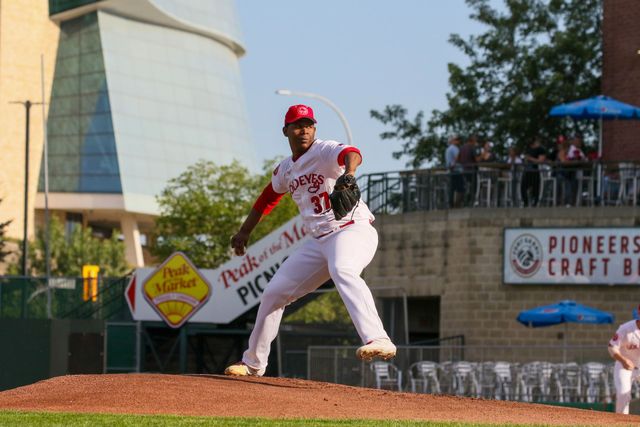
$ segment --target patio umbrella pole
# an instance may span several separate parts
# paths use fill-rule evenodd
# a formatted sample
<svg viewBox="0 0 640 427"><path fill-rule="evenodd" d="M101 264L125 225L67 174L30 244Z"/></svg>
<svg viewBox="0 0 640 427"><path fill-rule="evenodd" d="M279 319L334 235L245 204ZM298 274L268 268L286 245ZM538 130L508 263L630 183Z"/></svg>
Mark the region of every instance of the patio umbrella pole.
<svg viewBox="0 0 640 427"><path fill-rule="evenodd" d="M601 115L599 118L599 132L598 155L597 178L597 199L601 204L601 197L602 175L602 140L603 130L602 128L603 124L602 122L603 120Z"/></svg>
<svg viewBox="0 0 640 427"><path fill-rule="evenodd" d="M563 322L564 324L563 344L563 364L566 364L567 343L568 326L568 322Z"/></svg>

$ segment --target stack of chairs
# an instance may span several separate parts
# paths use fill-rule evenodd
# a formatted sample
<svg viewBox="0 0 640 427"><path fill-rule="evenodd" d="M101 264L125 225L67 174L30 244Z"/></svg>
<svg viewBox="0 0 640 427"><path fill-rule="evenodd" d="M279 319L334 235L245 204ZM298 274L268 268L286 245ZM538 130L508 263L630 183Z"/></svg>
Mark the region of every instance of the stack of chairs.
<svg viewBox="0 0 640 427"><path fill-rule="evenodd" d="M605 364L597 362L589 362L581 365L573 362L555 364L543 361L537 361L521 364L502 361L477 363L468 361L444 362L427 361L423 360L410 365L406 372L407 377L406 390L416 393L447 394L470 397L480 397L501 400L516 400L528 402L559 402L612 403L615 395L615 388L613 378L613 363ZM378 361L371 364L370 368L376 389L403 391L403 371L391 362ZM634 382L632 393L633 398L640 398L640 383Z"/></svg>

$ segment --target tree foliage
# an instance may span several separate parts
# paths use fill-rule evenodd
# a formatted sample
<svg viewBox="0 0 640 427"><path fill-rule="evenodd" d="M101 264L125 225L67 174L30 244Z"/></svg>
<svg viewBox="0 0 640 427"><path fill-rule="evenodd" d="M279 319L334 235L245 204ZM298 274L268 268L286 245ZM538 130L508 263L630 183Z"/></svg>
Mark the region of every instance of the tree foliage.
<svg viewBox="0 0 640 427"><path fill-rule="evenodd" d="M7 241L8 240L6 235L8 226L13 220L9 220L5 222L0 222L0 263L3 263L6 257L8 257L12 252L6 249ZM0 203L3 201L0 199Z"/></svg>
<svg viewBox="0 0 640 427"><path fill-rule="evenodd" d="M299 323L308 324L327 323L339 325L351 325L351 320L347 310L338 292L331 292L322 294L299 310L289 315L285 318L285 322L290 323Z"/></svg>
<svg viewBox="0 0 640 427"><path fill-rule="evenodd" d="M65 235L64 224L55 215L50 220L49 243L51 264L51 277L82 277L82 266L88 264L100 266L100 274L105 277L116 277L124 275L129 269L125 259L125 252L124 243L118 239L118 233L114 232L109 240L93 236L91 227L75 227L70 235ZM44 276L46 272L46 255L45 251L46 231L43 227L36 231L35 241L29 243L28 263L30 274L34 276ZM20 270L19 264L12 264L9 270L9 274L18 274Z"/></svg>
<svg viewBox="0 0 640 427"><path fill-rule="evenodd" d="M152 253L162 259L177 251L182 251L200 268L214 268L231 258L230 241L232 235L238 230L259 194L270 179L275 161L265 162L263 174L253 175L237 162L221 166L209 161L201 161L191 166L177 178L171 179L158 198L160 209L160 215L156 221L157 242L152 246ZM263 218L252 234L250 244L263 237L296 215L299 211L288 194L271 213Z"/></svg>
<svg viewBox="0 0 640 427"><path fill-rule="evenodd" d="M498 153L504 153L506 147L513 144L521 148L538 135L548 142L559 136L578 132L584 134L587 142L595 142L595 123L588 121L571 121L548 117L548 113L553 105L599 94L602 63L602 43L601 36L602 0L505 0L504 12L492 7L487 0L465 0L472 11L470 17L486 27L486 32L465 39L453 33L448 40L468 57L469 65L465 67L448 63L450 91L447 95L448 109L432 111L431 117L426 122L422 111L411 120L405 107L398 105L388 105L381 111L371 110L371 116L389 127L388 131L381 134L381 139L402 140L401 150L393 153L395 158L408 157L408 165L416 167L427 161L442 160L447 136L453 133L464 135L476 134L494 141Z"/></svg>

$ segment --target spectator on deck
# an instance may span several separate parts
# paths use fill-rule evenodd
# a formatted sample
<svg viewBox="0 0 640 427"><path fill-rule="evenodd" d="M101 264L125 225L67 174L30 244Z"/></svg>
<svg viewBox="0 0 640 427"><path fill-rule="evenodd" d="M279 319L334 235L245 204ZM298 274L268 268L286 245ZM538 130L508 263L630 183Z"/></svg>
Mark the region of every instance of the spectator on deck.
<svg viewBox="0 0 640 427"><path fill-rule="evenodd" d="M539 138L534 138L525 152L525 156L524 161L525 165L521 187L521 195L524 206L527 207L531 206L534 207L538 204L540 188L540 180L539 165L544 163L546 160L546 151L542 146ZM531 190L532 194L528 194Z"/></svg>

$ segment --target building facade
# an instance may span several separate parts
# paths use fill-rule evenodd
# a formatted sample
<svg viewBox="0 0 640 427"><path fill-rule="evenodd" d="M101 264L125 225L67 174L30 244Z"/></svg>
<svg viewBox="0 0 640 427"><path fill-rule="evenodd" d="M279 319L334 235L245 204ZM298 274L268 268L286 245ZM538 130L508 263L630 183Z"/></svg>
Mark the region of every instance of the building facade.
<svg viewBox="0 0 640 427"><path fill-rule="evenodd" d="M144 266L143 250L144 234L152 229L154 217L159 213L155 197L161 192L169 179L176 177L201 158L222 164L237 160L253 169L255 157L250 140L238 60L244 53L232 1L182 0L145 0L133 2L125 0L51 0L49 13L52 21L59 25L60 33L51 92L51 103L48 118L48 201L50 209L65 217L66 222L78 222L108 234L113 229L120 229L124 235L128 262L133 266ZM41 169L36 208L41 219L44 207L44 168Z"/></svg>
<svg viewBox="0 0 640 427"><path fill-rule="evenodd" d="M26 109L23 103L29 101L33 103L43 102L41 81L44 80L44 102L48 104L57 48L59 29L48 17L47 2L40 0L0 1L0 183L0 222L12 221L8 228L8 236L22 240L25 194ZM30 110L29 160L27 197L28 235L33 235L34 202L36 194L43 144L43 125L41 105L33 105ZM41 77L41 56L44 64L44 73Z"/></svg>
<svg viewBox="0 0 640 427"><path fill-rule="evenodd" d="M604 5L603 28L603 60L602 93L606 95L636 106L640 106L640 24L640 2L633 0L605 0ZM640 160L640 120L631 121L609 121L604 123L603 130L604 143L603 148L603 158L608 161L619 161Z"/></svg>
<svg viewBox="0 0 640 427"><path fill-rule="evenodd" d="M484 347L482 354L474 354L472 349L465 355L471 359L527 361L540 360L561 361L557 347L562 346L566 337L571 346L594 346L593 351L583 356L591 360L608 361L607 343L619 324L632 319L632 312L640 303L640 274L633 270L633 283L607 285L582 283L566 284L506 284L503 273L505 228L557 228L561 230L570 228L619 227L637 228L639 222L638 209L634 207L608 208L464 209L406 213L401 215L377 215L375 225L379 233L379 247L376 256L365 271L367 281L376 296L389 297L376 289L401 288L408 299L408 335L411 343L426 338L465 337L465 344L472 347ZM567 326L559 325L543 328L527 328L515 320L520 311L554 303L562 300L571 300L612 313L616 324L610 325L572 324ZM634 249L632 266L640 268L640 249ZM523 353L523 347L531 348Z"/></svg>

